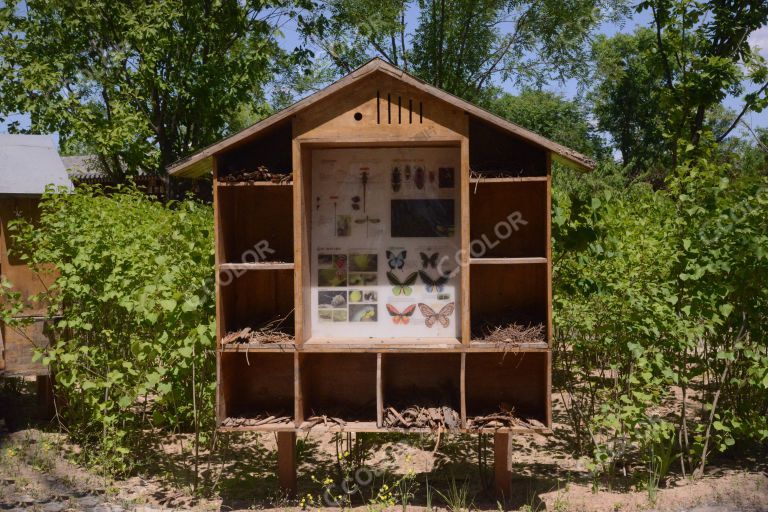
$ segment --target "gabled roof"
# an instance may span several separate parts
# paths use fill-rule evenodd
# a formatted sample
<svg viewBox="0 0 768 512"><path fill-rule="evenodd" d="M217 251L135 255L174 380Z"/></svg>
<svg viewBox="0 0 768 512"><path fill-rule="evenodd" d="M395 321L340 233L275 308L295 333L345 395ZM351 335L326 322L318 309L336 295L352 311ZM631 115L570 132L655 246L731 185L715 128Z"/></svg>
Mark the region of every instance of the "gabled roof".
<svg viewBox="0 0 768 512"><path fill-rule="evenodd" d="M52 138L47 135L18 135L0 134L0 196L14 195L19 196L32 196L41 195L48 185L63 186L71 189L72 185L68 177L63 163L58 153Z"/></svg>
<svg viewBox="0 0 768 512"><path fill-rule="evenodd" d="M374 59L327 87L311 95L259 122L171 165L168 169L169 174L181 177L197 177L209 172L212 166L212 157L233 146L247 141L257 134L274 126L312 105L376 72L386 73L409 85L458 108L463 110L468 114L528 142L533 145L551 152L553 159L582 170L592 170L596 163L590 158L498 116L429 84L378 58Z"/></svg>

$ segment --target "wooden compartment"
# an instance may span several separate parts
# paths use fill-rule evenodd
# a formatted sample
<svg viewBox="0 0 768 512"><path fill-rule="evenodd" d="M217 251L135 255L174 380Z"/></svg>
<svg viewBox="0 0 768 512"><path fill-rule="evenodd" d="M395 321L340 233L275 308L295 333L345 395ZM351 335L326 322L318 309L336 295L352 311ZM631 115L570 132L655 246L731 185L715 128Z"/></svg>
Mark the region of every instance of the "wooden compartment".
<svg viewBox="0 0 768 512"><path fill-rule="evenodd" d="M218 185L218 206L220 221L220 263L289 262L293 262L293 187L289 185L277 185L262 183L248 183L237 186Z"/></svg>
<svg viewBox="0 0 768 512"><path fill-rule="evenodd" d="M290 173L292 169L292 120L287 120L261 133L259 137L243 144L238 145L219 156L218 176L222 177L236 173L254 171L260 166L266 167L271 173Z"/></svg>
<svg viewBox="0 0 768 512"><path fill-rule="evenodd" d="M221 385L220 389L221 411L224 418L265 418L271 415L294 417L294 355L290 353L240 353L223 353L219 354L221 367ZM292 427L292 423L284 426Z"/></svg>
<svg viewBox="0 0 768 512"><path fill-rule="evenodd" d="M222 334L247 327L256 328L277 319L286 318L281 325L284 331L292 335L295 325L293 316L294 304L294 274L292 269L264 269L248 270L237 269L220 271L219 284L223 315Z"/></svg>
<svg viewBox="0 0 768 512"><path fill-rule="evenodd" d="M305 420L313 416L325 416L339 418L346 422L367 422L374 426L377 417L376 402L377 355L373 353L301 353L300 366L300 376L302 393L303 415Z"/></svg>
<svg viewBox="0 0 768 512"><path fill-rule="evenodd" d="M412 406L427 408L448 406L460 415L461 407L461 354L392 353L382 355L382 395L384 408L393 407L399 411Z"/></svg>
<svg viewBox="0 0 768 512"><path fill-rule="evenodd" d="M482 120L470 116L469 127L469 161L470 169L475 173L481 173L491 176L501 173L506 176L547 176L547 165L545 151L530 145L518 137L490 125Z"/></svg>
<svg viewBox="0 0 768 512"><path fill-rule="evenodd" d="M547 258L547 185L546 181L481 181L470 185L470 258L524 258L528 257Z"/></svg>
<svg viewBox="0 0 768 512"><path fill-rule="evenodd" d="M496 413L503 409L513 409L516 416L524 420L535 420L549 427L548 407L548 354L544 352L531 352L527 353L466 353L465 371L466 401L467 416L468 420L474 417Z"/></svg>
<svg viewBox="0 0 768 512"><path fill-rule="evenodd" d="M547 264L533 264L483 265L472 265L470 277L470 292L471 328L473 340L480 338L483 327L488 325L499 326L515 323L525 326L541 324L545 326L544 340L548 340L546 331L548 302L547 293Z"/></svg>

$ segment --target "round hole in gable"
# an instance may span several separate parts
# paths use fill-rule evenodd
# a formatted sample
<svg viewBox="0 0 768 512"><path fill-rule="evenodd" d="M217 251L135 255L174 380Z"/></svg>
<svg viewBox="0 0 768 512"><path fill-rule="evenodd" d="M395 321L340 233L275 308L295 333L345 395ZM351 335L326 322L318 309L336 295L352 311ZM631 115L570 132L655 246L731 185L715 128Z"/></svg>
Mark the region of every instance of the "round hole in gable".
<svg viewBox="0 0 768 512"><path fill-rule="evenodd" d="M354 115L354 119L357 121L360 121L363 117L362 113L358 112L357 111Z"/></svg>

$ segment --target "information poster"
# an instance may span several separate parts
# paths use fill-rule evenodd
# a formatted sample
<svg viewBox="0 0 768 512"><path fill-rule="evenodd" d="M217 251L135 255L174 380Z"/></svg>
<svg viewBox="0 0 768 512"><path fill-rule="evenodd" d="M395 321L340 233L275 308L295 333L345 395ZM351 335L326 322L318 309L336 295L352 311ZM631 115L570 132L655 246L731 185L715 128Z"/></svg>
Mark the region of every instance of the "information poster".
<svg viewBox="0 0 768 512"><path fill-rule="evenodd" d="M459 286L460 282L459 183L459 149L441 148L404 149L338 149L314 151L312 160L311 271L311 337L316 338L457 338L460 331Z"/></svg>

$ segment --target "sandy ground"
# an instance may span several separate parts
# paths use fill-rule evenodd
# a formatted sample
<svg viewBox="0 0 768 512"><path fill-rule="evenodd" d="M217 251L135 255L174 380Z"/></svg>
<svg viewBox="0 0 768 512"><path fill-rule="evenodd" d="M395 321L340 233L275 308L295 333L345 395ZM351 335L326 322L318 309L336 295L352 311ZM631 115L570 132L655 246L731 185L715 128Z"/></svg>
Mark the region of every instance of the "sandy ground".
<svg viewBox="0 0 768 512"><path fill-rule="evenodd" d="M752 447L713 458L703 478L695 480L672 473L663 482L653 500L648 494L644 471L618 471L614 477L594 481L586 458L574 457L573 437L563 421L562 410L556 398L554 435L514 436L510 452L512 483L504 500L498 500L492 490L493 449L491 436L416 434L360 435L349 445L352 435L323 435L315 432L299 438L297 448L299 460L299 496L287 497L278 490L276 474L276 436L264 433L218 434L214 452L200 454L198 489L193 488L194 463L190 436L146 435L147 443L131 478L114 480L75 463L79 450L51 423L34 421L34 398L19 394L12 400L0 395L0 512L10 510L112 512L172 510L222 511L264 509L301 511L301 499L313 496L316 506L306 508L339 511L341 507L324 505L322 480L330 479L327 489L339 494L343 478L337 454L352 451L343 464L355 485L350 508L356 512L402 511L402 489L394 484L411 474L407 510L462 512L467 509L494 511L605 511L768 512L768 446ZM389 503L374 499L387 483L393 495ZM466 489L467 499L447 499L451 488Z"/></svg>
<svg viewBox="0 0 768 512"><path fill-rule="evenodd" d="M470 496L463 504L477 510L622 511L648 510L705 512L768 511L768 477L761 455L741 455L737 462L731 460L715 461L704 478L694 481L672 475L652 503L641 482L622 477L600 482L596 493L585 460L572 458L556 432L554 436L516 437L512 451L513 479L509 498L498 502L489 489L492 447L488 438L479 446L477 436L442 436L436 451L434 435L360 437L366 455L362 479L361 491L355 495L353 510L366 511L402 510L402 506L365 505L385 482L393 482L410 470L417 485L408 510L427 510L430 502L434 510L456 510L434 491L428 502L426 484L445 493L456 480L460 487L466 482ZM220 510L271 509L300 511L299 498L287 498L276 491L275 436L267 434L231 434L220 437L215 455L204 454L200 468L204 476L199 493L192 491L190 446L188 437L165 438L147 449L148 466L137 469L138 476L116 482L70 462L77 448L67 444L64 435L33 429L25 429L3 434L0 443L0 510L35 510L46 512L77 510L96 512L150 511L171 509ZM300 471L300 497L310 494L319 498L323 490L313 481L329 478L338 483L337 442L331 435L310 435L299 440ZM478 464L478 452L489 458L482 470Z"/></svg>

